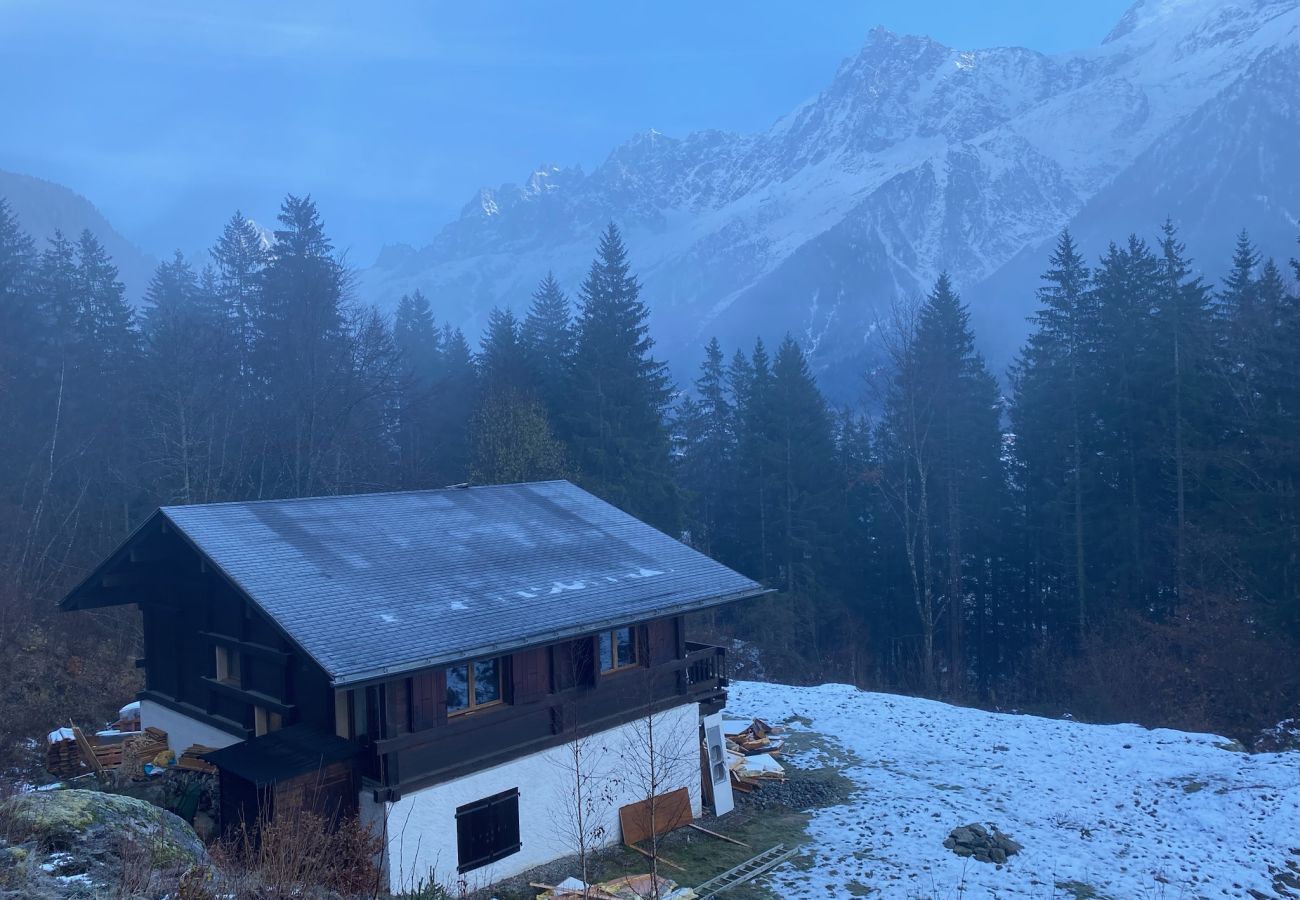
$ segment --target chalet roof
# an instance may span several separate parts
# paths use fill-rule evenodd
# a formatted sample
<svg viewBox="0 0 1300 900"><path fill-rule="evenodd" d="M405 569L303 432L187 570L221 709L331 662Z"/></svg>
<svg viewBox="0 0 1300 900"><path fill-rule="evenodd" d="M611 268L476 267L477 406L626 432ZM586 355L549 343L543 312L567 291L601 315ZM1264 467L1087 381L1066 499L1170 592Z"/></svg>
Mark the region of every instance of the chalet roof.
<svg viewBox="0 0 1300 900"><path fill-rule="evenodd" d="M564 480L526 484L284 500L163 507L160 512L228 580L258 606L339 685L551 641L600 629L720 604L762 593L763 587Z"/></svg>

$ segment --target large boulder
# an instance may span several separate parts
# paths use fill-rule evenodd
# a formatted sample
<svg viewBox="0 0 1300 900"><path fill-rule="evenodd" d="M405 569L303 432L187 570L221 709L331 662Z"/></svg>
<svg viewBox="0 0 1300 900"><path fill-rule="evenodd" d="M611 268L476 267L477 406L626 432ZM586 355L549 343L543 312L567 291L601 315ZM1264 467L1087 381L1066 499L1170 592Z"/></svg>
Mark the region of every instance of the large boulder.
<svg viewBox="0 0 1300 900"><path fill-rule="evenodd" d="M57 790L20 794L0 805L0 897L63 898L109 896L162 897L185 871L208 866L207 852L191 827L177 816L147 802L130 797L87 790Z"/></svg>

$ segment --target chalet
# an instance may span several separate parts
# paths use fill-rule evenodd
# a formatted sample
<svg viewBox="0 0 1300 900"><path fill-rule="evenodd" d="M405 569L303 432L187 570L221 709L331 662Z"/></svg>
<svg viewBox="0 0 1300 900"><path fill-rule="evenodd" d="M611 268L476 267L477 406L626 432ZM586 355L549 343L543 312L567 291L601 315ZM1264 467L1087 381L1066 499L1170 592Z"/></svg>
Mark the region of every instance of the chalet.
<svg viewBox="0 0 1300 900"><path fill-rule="evenodd" d="M618 840L617 807L646 797L634 770L645 757L645 722L652 716L655 743L691 763L657 793L686 786L698 814L700 802L700 716L721 707L726 687L724 650L687 641L685 614L757 596L762 587L563 480L543 483L161 508L61 602L66 611L135 603L143 615L141 722L165 730L176 753L195 743L216 749L206 757L220 770L222 817L227 824L304 808L357 813L383 833L387 876L394 891L427 877L491 882L574 851L564 826L573 798L572 742L595 749L609 795L590 834Z"/></svg>

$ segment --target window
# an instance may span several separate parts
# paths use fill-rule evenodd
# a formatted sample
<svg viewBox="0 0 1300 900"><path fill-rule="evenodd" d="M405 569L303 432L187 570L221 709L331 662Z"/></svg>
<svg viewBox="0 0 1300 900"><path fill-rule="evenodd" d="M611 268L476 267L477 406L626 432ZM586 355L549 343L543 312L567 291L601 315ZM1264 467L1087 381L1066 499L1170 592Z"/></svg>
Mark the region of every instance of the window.
<svg viewBox="0 0 1300 900"><path fill-rule="evenodd" d="M241 687L241 657L238 652L230 648L218 645L215 649L215 679L222 683Z"/></svg>
<svg viewBox="0 0 1300 900"><path fill-rule="evenodd" d="M599 637L599 648L600 668L602 672L611 672L635 666L638 661L637 647L633 628L626 627L607 632L601 633Z"/></svg>
<svg viewBox="0 0 1300 900"><path fill-rule="evenodd" d="M446 669L446 709L449 714L461 713L502 702L502 663L500 657L475 661Z"/></svg>
<svg viewBox="0 0 1300 900"><path fill-rule="evenodd" d="M261 736L280 729L282 725L282 717L280 713L268 710L259 706L254 708L254 714L255 736Z"/></svg>
<svg viewBox="0 0 1300 900"><path fill-rule="evenodd" d="M455 814L457 830L458 856L458 873L463 873L489 864L519 851L521 847L518 803L519 791L515 788L458 808Z"/></svg>

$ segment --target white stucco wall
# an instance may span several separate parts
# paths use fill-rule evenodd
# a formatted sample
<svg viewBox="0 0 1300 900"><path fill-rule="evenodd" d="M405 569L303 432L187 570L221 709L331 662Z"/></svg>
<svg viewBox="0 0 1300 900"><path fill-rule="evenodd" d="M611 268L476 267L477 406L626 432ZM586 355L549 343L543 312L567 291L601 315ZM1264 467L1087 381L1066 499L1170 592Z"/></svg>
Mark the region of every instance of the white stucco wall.
<svg viewBox="0 0 1300 900"><path fill-rule="evenodd" d="M575 836L566 830L573 817L575 781L571 748L563 745L404 796L393 804L375 804L371 793L361 792L362 819L385 822L388 876L393 893L413 888L421 879L455 887L461 878L471 890L576 852ZM589 845L617 843L620 839L618 808L646 799L645 781L633 770L644 767L646 723L642 719L587 738L584 768L593 775L609 799L597 801L588 825L603 827L603 840ZM457 838L455 812L458 807L515 788L519 791L521 851L482 868L457 876ZM690 792L693 814L700 815L699 705L687 704L655 715L654 741L667 774L658 794L686 787Z"/></svg>
<svg viewBox="0 0 1300 900"><path fill-rule="evenodd" d="M141 701L141 727L155 727L167 732L169 748L178 756L195 743L216 749L240 742L241 738L147 699Z"/></svg>

